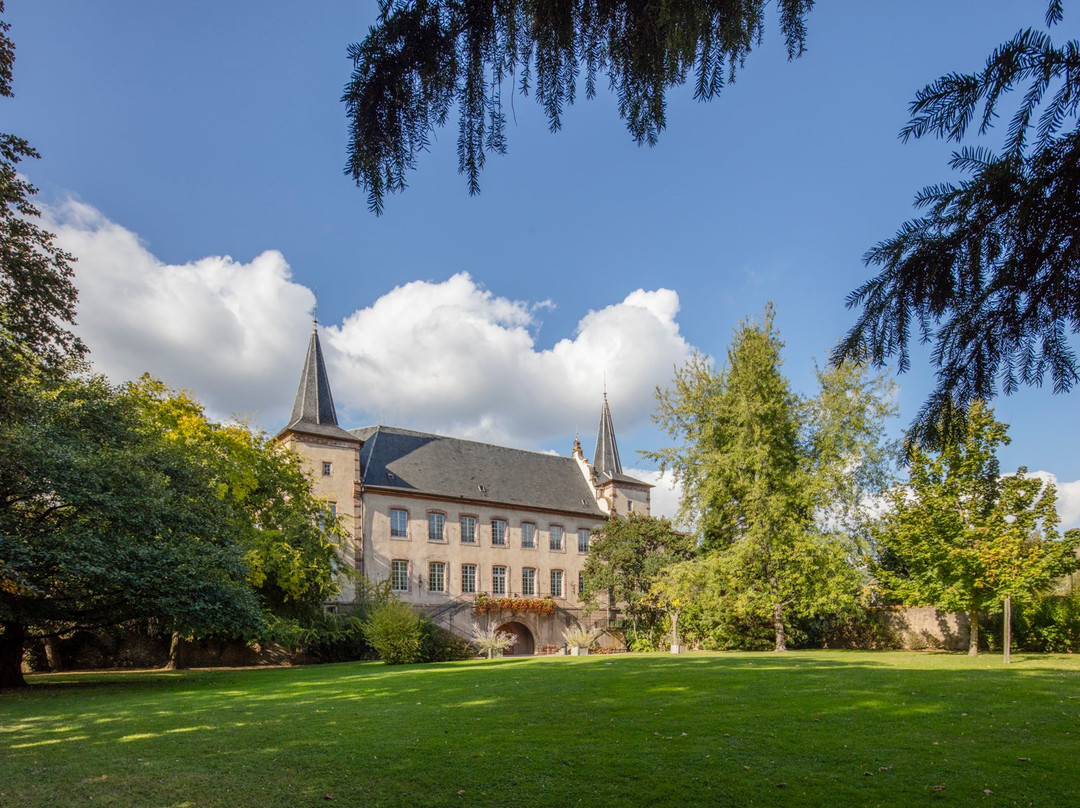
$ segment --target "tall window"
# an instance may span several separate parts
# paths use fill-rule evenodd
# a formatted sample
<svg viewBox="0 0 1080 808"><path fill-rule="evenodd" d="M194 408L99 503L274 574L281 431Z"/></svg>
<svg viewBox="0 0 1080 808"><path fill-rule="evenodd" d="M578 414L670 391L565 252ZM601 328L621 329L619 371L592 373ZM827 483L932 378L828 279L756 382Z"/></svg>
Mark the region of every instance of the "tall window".
<svg viewBox="0 0 1080 808"><path fill-rule="evenodd" d="M337 502L331 501L326 504L329 510L329 514L331 519L337 519Z"/></svg>
<svg viewBox="0 0 1080 808"><path fill-rule="evenodd" d="M391 561L390 579L392 591L404 592L408 591L409 586L408 577L408 571L409 561L396 559Z"/></svg>
<svg viewBox="0 0 1080 808"><path fill-rule="evenodd" d="M524 521L521 525L521 545L523 549L533 549L536 545L536 524Z"/></svg>
<svg viewBox="0 0 1080 808"><path fill-rule="evenodd" d="M584 592L585 586L585 577L583 572L579 572L578 575L577 593L580 595Z"/></svg>
<svg viewBox="0 0 1080 808"><path fill-rule="evenodd" d="M464 594L475 594L477 590L477 568L475 564L463 564L461 568L461 592Z"/></svg>
<svg viewBox="0 0 1080 808"><path fill-rule="evenodd" d="M408 538L408 511L400 509L390 509L390 519L391 525L390 536L396 538Z"/></svg>
<svg viewBox="0 0 1080 808"><path fill-rule="evenodd" d="M461 543L476 543L476 518L471 516L460 516Z"/></svg>
<svg viewBox="0 0 1080 808"><path fill-rule="evenodd" d="M506 546L507 542L507 521L500 519L493 519L491 523L492 537L492 546Z"/></svg>
<svg viewBox="0 0 1080 808"><path fill-rule="evenodd" d="M492 594L496 596L506 596L507 570L506 566L499 566L497 565L492 567Z"/></svg>
<svg viewBox="0 0 1080 808"><path fill-rule="evenodd" d="M522 568L522 578L521 591L523 596L536 596L536 570L533 568Z"/></svg>
<svg viewBox="0 0 1080 808"><path fill-rule="evenodd" d="M429 512L427 516L428 520L428 540L438 542L444 541L445 535L445 515L438 512Z"/></svg>
<svg viewBox="0 0 1080 808"><path fill-rule="evenodd" d="M564 532L562 527L557 525L551 525L549 528L549 549L553 551L563 551Z"/></svg>
<svg viewBox="0 0 1080 808"><path fill-rule="evenodd" d="M445 563L441 562L429 562L428 592L446 592L445 581Z"/></svg>
<svg viewBox="0 0 1080 808"><path fill-rule="evenodd" d="M550 574L551 594L554 597L563 597L564 592L563 587L563 570L551 570Z"/></svg>
<svg viewBox="0 0 1080 808"><path fill-rule="evenodd" d="M587 528L579 528L577 532L578 538L578 553L587 553L589 549L590 537L590 530Z"/></svg>

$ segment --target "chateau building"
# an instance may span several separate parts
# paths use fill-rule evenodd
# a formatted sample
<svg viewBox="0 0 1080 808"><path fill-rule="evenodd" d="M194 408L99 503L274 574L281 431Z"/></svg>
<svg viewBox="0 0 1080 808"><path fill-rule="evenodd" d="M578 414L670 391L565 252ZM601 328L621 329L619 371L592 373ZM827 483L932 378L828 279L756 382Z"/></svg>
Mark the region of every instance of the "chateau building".
<svg viewBox="0 0 1080 808"><path fill-rule="evenodd" d="M563 646L562 631L582 618L579 594L592 531L609 519L635 512L649 515L651 485L623 474L609 406L605 394L593 461L589 463L576 439L570 458L380 425L346 430L338 424L326 368L316 328L311 336L292 414L277 438L303 458L311 472L315 494L329 503L349 534L342 549L348 561L371 582L390 581L390 588L399 598L426 612L444 626L468 637L473 622L492 622L518 638L512 653L531 654ZM544 610L498 610L479 615L473 610L478 596L554 599ZM352 600L353 591L343 591L341 602Z"/></svg>

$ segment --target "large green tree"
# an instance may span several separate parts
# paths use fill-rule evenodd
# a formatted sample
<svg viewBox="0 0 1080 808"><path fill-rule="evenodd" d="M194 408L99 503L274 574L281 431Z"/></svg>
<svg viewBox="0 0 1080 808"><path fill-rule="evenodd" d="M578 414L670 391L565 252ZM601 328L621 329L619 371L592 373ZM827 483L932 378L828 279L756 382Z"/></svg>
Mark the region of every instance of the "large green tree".
<svg viewBox="0 0 1080 808"><path fill-rule="evenodd" d="M593 532L584 571L585 588L580 596L589 609L597 608L602 597L608 598L626 614L630 633L652 635L661 609L647 598L651 588L671 565L692 557L696 550L696 538L691 534L675 530L669 520L630 512L625 519L610 519Z"/></svg>
<svg viewBox="0 0 1080 808"><path fill-rule="evenodd" d="M38 388L33 415L3 426L0 452L0 687L23 684L20 668L23 643L30 636L54 636L79 628L106 626L137 618L155 618L181 633L251 634L261 622L258 600L246 579L245 550L237 535L239 520L210 464L174 426L178 416L195 415L188 401L161 397L133 385L117 391L101 379L74 377Z"/></svg>
<svg viewBox="0 0 1080 808"><path fill-rule="evenodd" d="M337 544L345 533L327 505L312 494L309 475L300 458L267 435L241 422L221 424L206 418L202 406L185 393L177 393L146 375L132 388L158 402L161 418L171 440L180 444L209 471L215 481L215 496L233 509L233 535L244 549L249 580L266 610L282 616L307 617L338 593L342 580L348 573Z"/></svg>
<svg viewBox="0 0 1080 808"><path fill-rule="evenodd" d="M402 190L420 152L425 151L435 130L446 123L455 104L459 114L458 150L459 170L466 175L471 194L479 191L479 174L489 153L503 153L506 147L503 93L533 94L545 110L552 132L560 128L564 107L575 100L582 78L587 98L594 96L598 79L605 78L618 99L619 112L636 142L654 144L666 124L666 90L691 80L698 100L712 100L740 67L764 33L767 0L667 0L658 3L627 0L380 0L381 15L362 42L348 48L355 67L344 94L351 131L346 173L367 192L371 210L381 213L386 193ZM806 19L814 0L778 0L775 4L790 59L803 54Z"/></svg>
<svg viewBox="0 0 1080 808"><path fill-rule="evenodd" d="M882 382L856 370L822 373L823 392L812 404L798 399L782 374L781 343L770 306L761 321L745 321L738 326L723 370L715 371L707 357L695 356L677 373L671 387L660 392L657 420L680 444L650 455L666 469L671 469L684 490L680 516L695 525L716 571L724 580L727 608L748 618L769 620L774 630L776 651L786 649L787 626L792 616L819 613L856 596L858 580L854 543L846 533L871 482L880 479L886 452L881 447L881 420L890 408L881 402Z"/></svg>
<svg viewBox="0 0 1080 808"><path fill-rule="evenodd" d="M1078 568L1077 549L1080 544L1080 530L1071 530L1063 541L1058 531L1054 487L1036 478L1026 477L1023 467L1012 475L1001 476L995 448L1008 442L1005 426L995 420L991 409L975 401L965 419L963 437L949 442L940 453L933 454L916 447L911 454L909 483L893 491L891 509L882 526L882 540L888 560L879 573L885 586L906 603L933 605L970 614L969 654L978 654L979 612L1006 597L1030 598L1061 576Z"/></svg>
<svg viewBox="0 0 1080 808"><path fill-rule="evenodd" d="M31 637L54 637L76 629L107 626L134 619L154 618L178 638L211 634L247 639L259 631L264 610L296 617L312 611L337 592L341 570L336 546L337 524L313 496L298 458L241 425L219 425L206 419L199 404L149 378L115 389L99 378L74 377L40 386L32 416L2 425L0 438L0 686L19 685L23 641Z"/></svg>
<svg viewBox="0 0 1080 808"><path fill-rule="evenodd" d="M968 403L1015 391L1021 385L1040 386L1048 373L1055 392L1069 391L1080 379L1073 336L1080 330L1080 113L1080 41L1055 45L1048 31L1028 28L995 49L980 72L947 74L918 91L903 139L933 135L960 143L974 126L981 136L991 128L1008 93L1022 89L1001 152L967 146L953 155L951 167L967 176L962 181L926 187L914 202L924 214L903 224L896 234L870 250L864 260L882 271L848 296L848 306L861 309L858 320L836 352L835 361L868 360L881 365L895 357L902 372L911 366L911 343L929 343L938 384L914 420L910 437L925 447L942 447L949 439L962 439ZM1063 2L1051 0L1045 20L1047 30L1062 19Z"/></svg>

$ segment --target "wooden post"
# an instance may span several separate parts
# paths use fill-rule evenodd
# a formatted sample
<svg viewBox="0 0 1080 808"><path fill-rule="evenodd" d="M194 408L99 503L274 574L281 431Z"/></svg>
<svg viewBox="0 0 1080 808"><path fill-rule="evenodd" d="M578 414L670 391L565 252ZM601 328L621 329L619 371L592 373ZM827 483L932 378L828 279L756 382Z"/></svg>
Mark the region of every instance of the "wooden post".
<svg viewBox="0 0 1080 808"><path fill-rule="evenodd" d="M1010 664L1011 660L1011 623L1012 619L1011 614L1011 596L1006 595L1004 599L1003 632L1003 658L1004 664Z"/></svg>

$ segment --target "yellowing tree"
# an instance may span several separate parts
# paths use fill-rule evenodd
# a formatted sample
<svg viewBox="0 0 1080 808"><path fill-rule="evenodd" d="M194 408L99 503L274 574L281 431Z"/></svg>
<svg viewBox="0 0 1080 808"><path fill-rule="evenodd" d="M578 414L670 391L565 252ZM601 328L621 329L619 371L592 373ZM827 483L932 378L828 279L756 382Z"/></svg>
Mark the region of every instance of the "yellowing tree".
<svg viewBox="0 0 1080 808"><path fill-rule="evenodd" d="M1008 443L1007 426L996 421L991 410L978 401L969 408L962 437L949 443L936 456L915 447L911 459L909 484L892 492L892 510L883 523L882 538L886 561L879 573L884 585L907 603L932 605L970 614L969 654L978 654L979 612L1007 596L1025 599L1046 588L1057 578L1079 567L1075 549L1080 545L1080 530L1069 531L1063 541L1059 533L1053 486L1026 476L1022 467L1013 475L1001 476L995 448Z"/></svg>

